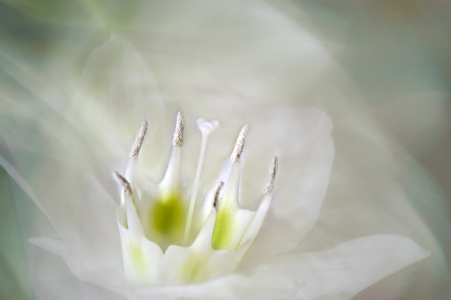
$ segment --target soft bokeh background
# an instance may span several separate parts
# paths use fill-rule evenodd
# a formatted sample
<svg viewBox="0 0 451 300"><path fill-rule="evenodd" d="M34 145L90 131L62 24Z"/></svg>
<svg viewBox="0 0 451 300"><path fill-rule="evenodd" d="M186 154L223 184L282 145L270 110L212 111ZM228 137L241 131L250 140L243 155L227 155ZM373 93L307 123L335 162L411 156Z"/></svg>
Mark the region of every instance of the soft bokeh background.
<svg viewBox="0 0 451 300"><path fill-rule="evenodd" d="M450 100L451 62L451 5L448 1L377 0L367 1L269 1L269 5L291 22L311 32L324 46L340 69L330 68L318 73L312 93L307 89L301 96L287 93L280 103L285 106L313 105L326 111L333 119L336 156L329 189L318 224L299 247L309 251L327 249L349 239L376 233L392 233L408 236L435 255L428 259L391 276L361 292L355 299L448 299L451 292L448 274L451 256L451 106ZM107 41L113 32L126 38L138 49L152 69L165 100L174 107L185 90L174 85L199 64L207 64L246 43L247 34L239 34L247 25L244 16L242 23L220 24L212 16L211 26L198 32L191 27L181 30L181 24L194 24L208 13L218 13L214 3L206 9L177 2L81 1L26 0L10 1L0 1L0 92L1 152L8 160L9 141L13 135L22 137L24 147L31 149L26 162L32 168L39 163L39 151L45 145L29 130L23 130L22 122L33 124L38 113L42 119L54 118L54 112L67 111L70 102L56 99L71 99L79 85L89 56L95 48ZM43 216L21 189L0 168L0 299L32 299L39 288L39 280L30 278L35 268L26 238L40 234L33 225ZM49 253L48 260L40 263L50 268L64 268L62 261L56 263ZM23 119L10 119L6 112L11 106L20 111ZM252 99L252 86L243 97L258 104L258 94ZM296 85L297 78L287 76L285 85L291 88ZM322 82L334 82L335 86L319 86ZM338 95L334 90L350 89ZM60 282L64 288L64 277Z"/></svg>

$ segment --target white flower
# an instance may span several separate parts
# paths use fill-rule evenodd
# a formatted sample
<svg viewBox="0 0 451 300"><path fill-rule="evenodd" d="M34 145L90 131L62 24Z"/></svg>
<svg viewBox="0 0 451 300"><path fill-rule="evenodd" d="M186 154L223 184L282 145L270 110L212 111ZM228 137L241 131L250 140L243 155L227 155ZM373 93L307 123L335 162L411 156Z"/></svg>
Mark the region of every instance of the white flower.
<svg viewBox="0 0 451 300"><path fill-rule="evenodd" d="M302 233L310 229L315 221L324 195L333 158L333 144L330 136L331 122L325 114L316 109L299 110L269 111L266 118L254 119L253 128L257 137L249 140L248 160L265 156L275 143L289 148L280 150L280 184L276 184L276 190L280 189L278 206L271 206L268 218L264 221L273 188L269 188L255 215L246 210L230 211L230 205L237 201L240 168L239 151L234 153L231 174L217 212L224 212L236 221L219 223L225 227L217 228L218 217L213 209L208 212L216 195L207 195L197 214L198 221L205 222L193 245L188 248L172 245L183 243L184 221L188 206L179 184L180 142L180 125L176 129L174 145L167 173L160 187L147 192L149 182L139 190L137 180L133 180L136 158L142 143L143 131L139 134L131 155L127 177L137 186L130 186L126 179L118 176L124 186L122 203L118 211L119 230L122 241L122 258L120 252L113 202L108 201L108 194L92 193L101 187L99 181L89 178L88 186L91 191L80 203L77 209L83 209L83 214L76 214L81 228L58 228L66 216L58 221L58 211L53 209L48 214L62 240L58 241L47 237L33 238L31 242L62 257L75 275L81 280L88 281L112 290L130 299L146 299L150 297L161 299L174 299L185 296L203 299L289 299L318 299L325 297L348 299L371 283L430 255L408 239L389 235L369 236L344 243L328 251L316 253L284 253L301 241ZM249 272L248 276L233 272L241 260L249 265L241 272ZM246 250L257 233L258 239L246 256ZM20 183L20 178L3 160L3 164ZM158 206L161 198L169 199L170 206ZM158 219L159 212L176 218ZM301 156L292 167L291 155ZM238 223L237 235L228 227ZM285 187L293 196L283 199ZM259 177L257 173L251 172L244 176ZM279 134L276 128L290 134ZM150 232L142 230L150 225ZM256 164L265 161L258 158ZM265 226L258 232L263 221ZM236 145L242 145L240 138ZM247 263L247 255L252 255Z"/></svg>
<svg viewBox="0 0 451 300"><path fill-rule="evenodd" d="M326 192L334 156L334 148L331 135L332 122L325 113L317 109L280 106L263 108L273 97L290 99L295 90L289 80L274 80L285 84L268 87L277 73L290 74L291 61L299 64L307 75L297 78L295 85L305 86L319 73L316 69L324 64L323 48L302 33L292 48L285 48L265 66L272 71L261 74L258 62L274 49L253 44L247 46L255 56L235 55L215 66L227 81L224 85L207 70L182 68L171 77L168 96L180 97L179 103L186 113L186 144L181 154L182 181L193 177L195 182L184 185L187 193L180 197L189 201L197 183L195 172L200 135L194 133L196 117L217 118L222 124L212 136L207 150L202 175L205 188L210 190L215 187L222 163L230 154L234 139L241 125L247 123L251 125L243 159L240 201L254 210L261 206L260 199L252 200L266 184L268 164L276 153L279 157L280 164L272 201L267 214L261 218L262 225L246 254L227 244L227 250L211 250L209 240L215 219L214 210L204 225L206 233L199 245L208 247L207 251L222 251L227 258L218 257L214 271L202 277L185 279L178 265L186 263L183 256L196 249L183 248L184 241L178 241L186 223L182 221L174 239L139 231L139 226L150 222L143 216L128 216L134 212L130 200L124 195L124 206L128 203L130 210L120 206L118 230L116 209L120 195L111 178L112 170L124 171L126 154L132 143L132 136L144 118L149 120L151 131L141 152L135 173L124 173L134 187L131 194L154 201L158 191L149 189L150 178L160 177L168 160L173 163L179 153L169 159L169 132L174 110L169 100L163 101L145 61L132 47L114 36L91 55L82 82L82 86L70 107L61 114L65 118L49 121L39 118L41 134L49 140L36 173L26 177L40 198L36 198L29 187L5 160L1 163L32 197L51 221L57 233L55 238L44 236L32 239L33 243L62 257L71 271L79 280L92 283L130 299L174 299L183 297L205 299L319 299L323 298L348 299L372 283L426 257L428 253L407 238L390 235L375 235L348 241L326 251L311 253L300 252L296 247L315 224ZM263 14L269 9L256 3L253 11L258 13L250 19L260 25L273 18L286 29L293 29L294 25L275 14ZM127 260L137 256L143 261L167 264L157 272L143 267L144 279L137 278ZM270 45L275 39L284 45L290 45L297 32L274 30L268 26ZM239 78L228 76L230 59L236 65L245 62L249 63ZM85 295L89 299L113 298L112 294L90 289ZM200 188L195 203L208 209L209 202L201 198L204 189ZM193 217L193 236L200 228L205 217ZM146 246L140 249L126 244L131 235ZM303 48L312 61L305 61L293 54ZM109 66L108 78L102 78L97 71ZM243 258L235 273L235 257ZM131 220L135 220L138 230L132 233ZM124 65L116 70L111 61ZM147 47L136 42L142 52ZM106 80L106 85L94 83ZM195 262L202 268L205 262ZM236 93L227 92L231 86ZM195 88L199 93L188 93Z"/></svg>
<svg viewBox="0 0 451 300"><path fill-rule="evenodd" d="M238 152L234 150L232 172L219 205L218 214L225 210L229 217L237 217L247 224L238 225L238 233L230 238L228 234L235 221L225 223L219 234L214 233L216 214L212 209L208 218L208 206L212 207L214 196L200 204L196 221L205 222L193 245L188 248L172 245L182 243L187 205L179 183L178 169L180 161L182 120L180 114L173 143L173 149L167 173L160 187L149 191L149 182L141 183L134 179L134 169L147 124L143 128L132 151L127 175L133 186L129 186L126 179L119 177L124 185L123 200L118 212L119 232L115 223L115 206L108 194L114 195L115 191L103 192L101 179L91 176L82 158L76 153L70 152L76 163L71 168L65 163L65 169L52 184L68 184L69 177L75 172L73 185L81 175L87 177L84 185L76 184L78 189L85 186L87 193L64 188L63 194L76 192L86 198L73 198L74 202L64 215L58 207L42 208L52 221L61 239L57 240L45 236L31 239L31 242L62 257L70 269L78 278L112 290L130 299L174 299L185 296L201 299L289 299L318 299L325 297L348 299L367 286L388 275L430 255L408 239L390 235L379 235L366 237L347 242L327 251L316 253L287 252L299 243L305 233L314 225L326 190L333 159L333 146L330 134L332 127L330 119L323 113L315 109L266 110L257 117L245 115L252 125L253 133L246 144L248 159L256 170L244 172L244 177L251 177L258 182L261 177L258 165L270 159L262 159L280 146L280 180L276 181L276 205L269 207L269 215L264 218L271 197L264 197L255 217L247 210L227 211L226 205L237 201L240 167L239 158L243 139L238 139ZM169 210L174 209L177 218L157 220L157 213L169 208L158 208L158 197L174 199L180 203L171 203ZM249 236L250 243L257 234L257 239L245 255L250 244L246 242L239 248L241 237ZM3 164L20 183L20 178L3 160ZM241 260L244 267L238 274L233 272ZM216 245L210 241L216 238L222 240ZM148 233L144 229L148 224L152 227ZM73 218L73 223L67 223L67 218ZM118 237L120 232L123 252ZM172 231L164 231L166 225ZM248 214L239 218L240 213ZM220 143L221 148L229 148Z"/></svg>

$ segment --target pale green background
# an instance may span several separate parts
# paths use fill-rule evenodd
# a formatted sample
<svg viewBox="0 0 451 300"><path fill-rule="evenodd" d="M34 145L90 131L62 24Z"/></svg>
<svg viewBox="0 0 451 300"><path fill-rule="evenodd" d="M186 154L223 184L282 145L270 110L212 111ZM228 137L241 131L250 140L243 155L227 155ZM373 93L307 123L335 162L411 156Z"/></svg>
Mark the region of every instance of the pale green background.
<svg viewBox="0 0 451 300"><path fill-rule="evenodd" d="M446 1L388 0L370 1L296 1L301 12L309 17L330 50L352 78L366 98L375 118L387 136L397 141L411 156L404 164L403 175L406 189L412 200L412 204L426 222L451 261L451 234L449 224L451 213L451 136L450 125L451 105L449 100L451 72L451 4ZM84 41L85 48L77 49L77 55L68 58L68 65L80 66L74 68L74 76L81 75L86 58L99 40L108 36L111 30L125 30L132 19L135 11L139 6L130 2L110 1L108 7L100 1L72 1L23 0L19 1L0 1L0 84L16 91L25 98L33 98L8 72L10 62L4 59L2 52L15 52L24 64L45 65L64 43L63 37L70 32L74 37L74 48L77 40L88 29L81 26L84 22L100 24L100 29L91 34L92 40ZM40 214L30 200L1 169L0 181L0 299L33 299L33 290L29 276L30 265L27 260L25 242L32 234L33 215ZM399 299L449 299L451 289L448 281L434 280L434 285L428 285L429 276L443 276L444 280L449 266L443 261L442 274L430 274L422 272L420 267L412 271L413 284L401 287L405 292ZM379 288L397 284L401 272L362 292L356 299L378 299ZM327 220L320 219L318 227L327 230ZM416 98L403 98L413 93L419 94ZM395 103L394 98L405 99ZM440 97L427 97L439 93Z"/></svg>

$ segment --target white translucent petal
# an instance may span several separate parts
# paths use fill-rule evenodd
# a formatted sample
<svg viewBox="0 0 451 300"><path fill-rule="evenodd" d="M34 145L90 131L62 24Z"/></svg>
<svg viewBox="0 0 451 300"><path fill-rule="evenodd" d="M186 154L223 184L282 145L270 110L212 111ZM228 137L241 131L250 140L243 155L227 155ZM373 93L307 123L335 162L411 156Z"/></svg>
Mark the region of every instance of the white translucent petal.
<svg viewBox="0 0 451 300"><path fill-rule="evenodd" d="M157 285L160 280L160 265L163 253L160 247L156 244L146 239L143 233L137 233L126 229L118 221L118 225L121 238L123 257L125 279L131 287L136 287Z"/></svg>
<svg viewBox="0 0 451 300"><path fill-rule="evenodd" d="M243 286L243 283L247 282L246 277L239 275L231 275L229 276L223 277L201 284L166 286L140 289L132 292L128 291L117 291L129 299L138 300L158 299L159 300L191 299L204 300L230 300L239 299L246 300L254 298L244 298L239 295L246 295L247 288ZM238 291L234 287L238 286L242 287Z"/></svg>
<svg viewBox="0 0 451 300"><path fill-rule="evenodd" d="M291 288L295 283L299 284L299 291L293 299L311 300L318 299L335 299L340 300L349 299L363 289L385 277L429 256L430 252L424 250L409 239L403 237L391 235L375 235L356 239L341 244L327 251L315 253L306 253L282 256L275 263L257 268L253 280L258 282L266 288Z"/></svg>
<svg viewBox="0 0 451 300"><path fill-rule="evenodd" d="M62 116L58 116L60 121L47 125L49 129L40 128L44 137L39 136L36 138L51 146L47 149L34 148L35 152L42 151L39 161L44 167L40 168L38 178L46 178L45 182L41 179L35 180L34 186L43 203L58 231L68 247L79 259L90 263L79 265L87 268L86 272L112 265L121 260L119 237L113 211L116 204L109 194L98 191L109 184L106 174L110 173L112 165L116 165L121 157L123 146L127 144L129 138L134 135L135 125L141 123L145 116L151 115L155 122L165 113L151 73L143 59L131 45L113 35L108 41L93 52L89 59L83 76L81 85L74 100ZM146 112L137 118L137 113L132 102L146 108Z"/></svg>
<svg viewBox="0 0 451 300"><path fill-rule="evenodd" d="M122 190L122 196L125 200L125 207L127 218L127 229L122 225L121 221L118 217L118 224L121 240L125 279L131 287L149 286L158 284L160 280L160 264L163 253L160 246L149 240L146 237L135 207L130 196ZM122 210L120 205L118 209L119 216Z"/></svg>
<svg viewBox="0 0 451 300"><path fill-rule="evenodd" d="M115 261L108 264L100 262L93 263L89 258L73 251L75 249L67 249L64 245L62 241L55 240L44 236L45 237L30 238L29 242L61 257L66 262L67 266L75 276L84 281L88 281L97 285L109 288L113 286L123 286L123 270L121 265L121 261ZM39 251L35 248L30 251L39 253ZM56 257L54 260L58 260Z"/></svg>
<svg viewBox="0 0 451 300"><path fill-rule="evenodd" d="M117 207L116 212L117 221L124 227L126 228L127 226L127 219L126 215L125 202L124 205L121 205Z"/></svg>
<svg viewBox="0 0 451 300"><path fill-rule="evenodd" d="M272 195L265 195L251 222L250 222L239 243L238 248L247 243L249 247L253 241L258 234L264 221L271 202Z"/></svg>
<svg viewBox="0 0 451 300"><path fill-rule="evenodd" d="M87 137L97 141L104 146L97 150L99 155L117 155L123 149L127 152L130 150L128 143L135 135L143 120L150 118L154 124L164 119L165 112L161 96L153 75L141 54L129 43L113 33L110 38L94 50L89 57L81 79L81 83L69 108L65 113L64 117ZM128 149L124 149L126 145Z"/></svg>
<svg viewBox="0 0 451 300"><path fill-rule="evenodd" d="M82 274L94 273L109 269L109 274L120 274L117 268L121 265L116 263L121 259L119 244L119 233L111 225L114 218L114 203L107 193L102 189L102 185L89 173L80 176L81 170L75 166L69 172L57 162L53 162L40 169L40 175L49 178L49 185L45 184L41 185L35 183L37 179L33 179L27 189L31 198L36 197L35 201L39 201L30 187L34 185L36 192L45 196L40 198L49 218L56 227L64 246L65 251L58 242L44 237L30 240L35 244L61 256L63 252L67 263L72 265L71 268L77 276L85 276ZM80 168L86 167L85 162L76 161ZM105 247L109 247L110 251L104 251ZM56 148L62 145L56 144Z"/></svg>
<svg viewBox="0 0 451 300"><path fill-rule="evenodd" d="M67 250L63 243L63 241L60 241L46 237L47 236L43 236L41 237L37 237L28 239L29 242L46 250L50 252L59 256L64 257L67 255Z"/></svg>
<svg viewBox="0 0 451 300"><path fill-rule="evenodd" d="M56 232L58 232L58 227L53 224L53 220L50 218L49 214L44 207L29 184L9 162L0 155L0 165L8 174L20 187L30 198L34 203L50 221Z"/></svg>
<svg viewBox="0 0 451 300"><path fill-rule="evenodd" d="M33 290L36 299L55 300L67 299L68 300L90 299L101 300L122 300L126 298L106 288L100 286L98 281L94 284L88 280L91 278L82 278L76 274L72 270L68 268L68 264L64 261L60 257L31 245L28 250L31 275L33 282ZM97 277L117 276L117 274L106 271L103 275L98 274ZM119 287L121 284L114 283ZM112 284L107 285L112 286Z"/></svg>
<svg viewBox="0 0 451 300"><path fill-rule="evenodd" d="M275 254L287 251L295 247L315 224L318 217L327 188L334 157L334 147L331 135L332 125L330 118L322 111L315 109L279 109L258 111L256 116L249 121L253 125L248 135L246 145L249 155L243 163L243 175L242 179L243 193L242 200L252 199L250 191L256 192L262 188L267 180L267 166L276 152L279 157L279 171L276 178L272 201L267 215L261 229L244 260L244 265L255 264L266 260Z"/></svg>
<svg viewBox="0 0 451 300"><path fill-rule="evenodd" d="M161 70L160 81L168 88L171 98L187 99L184 105L189 106L198 113L202 110L207 115L211 112L223 117L234 115L238 111L247 110L258 116L255 107L273 101L288 102L303 101L303 97L321 97L316 89L310 94L304 95L320 72L329 73L324 66L329 57L319 42L303 28L301 20L290 18L273 7L257 1L237 5L230 0L232 8L212 3L207 8L200 5L190 6L159 3L169 10L162 14L160 9L142 10L149 23L143 23L152 33L148 39L138 35L137 44L141 43L140 51L151 50L147 58ZM110 231L97 230L104 224L110 226L114 217L108 218L108 214L115 215L111 205L105 205L106 212L102 213L102 206L91 205L98 199L76 191L85 186L74 184L85 174L106 161L96 161L101 155L114 156L129 136L126 129L112 130L125 127L134 122L141 122L140 116L150 113L158 116L161 112L156 109L148 109L149 93L137 91L133 93L121 93L123 86L132 85L155 88L141 70L146 68L146 61L129 55L115 55L114 40L108 42L90 58L83 82L89 82L96 78L102 79L117 74L124 77L112 80L113 88L107 87L108 93L102 97L88 96L95 106L86 109L87 114L74 121L86 139L92 136L95 145L106 145L97 149L97 156L92 156L95 164L79 167L85 171L63 179L49 180L38 195L51 194L46 207L55 206L48 211L62 229L64 237L74 248L77 255L90 257L93 268L97 267L97 260L103 258L99 255L90 256L94 249L98 254L114 252L115 239L102 237ZM277 143L282 151L293 151L284 157L286 169L283 182L288 178L288 184L280 185L273 211L255 244L256 254L267 251L271 254L284 251L297 244L314 223L322 200L321 193L326 190L322 180L329 176L323 165L318 164L320 177L305 161L305 151L301 146L298 155L295 140L303 140L306 136L293 129L289 134L277 136L272 133L264 137ZM182 296L192 293L196 295L203 293L201 286L156 289L162 299L173 293ZM222 282L213 287L210 299L216 296L232 299L233 294ZM68 168L72 173L75 167L69 162L82 160L89 156L89 151L79 156L73 156L71 151L56 151L51 154L61 158L63 152L69 157ZM275 150L267 145L259 146L256 160L261 164L266 153ZM58 174L62 171L51 166L46 168L49 173L38 172L38 178L51 178L48 174ZM259 185L259 171L249 172L250 186ZM125 71L110 67L116 62L124 66L135 66ZM90 72L100 65L106 72L98 74ZM319 80L320 89L328 90L327 81ZM239 32L230 27L231 22L239 25ZM97 54L104 51L108 53L108 60ZM330 161L331 153L325 153L326 163ZM340 94L336 99L333 93L330 98L334 100L347 95ZM261 259L259 255L248 255L252 258ZM252 162L249 169L258 170ZM112 105L96 105L102 101ZM96 214L100 221L91 220ZM289 165L299 159L302 163ZM37 180L35 186L42 184L42 180ZM90 101L82 101L82 108ZM286 144L284 137L292 138ZM257 105L250 109L249 102ZM187 12L198 11L195 16ZM68 135L60 135L66 141ZM90 184L105 184L95 181ZM96 135L89 131L100 131ZM225 148L222 142L218 146ZM213 31L220 34L212 35Z"/></svg>

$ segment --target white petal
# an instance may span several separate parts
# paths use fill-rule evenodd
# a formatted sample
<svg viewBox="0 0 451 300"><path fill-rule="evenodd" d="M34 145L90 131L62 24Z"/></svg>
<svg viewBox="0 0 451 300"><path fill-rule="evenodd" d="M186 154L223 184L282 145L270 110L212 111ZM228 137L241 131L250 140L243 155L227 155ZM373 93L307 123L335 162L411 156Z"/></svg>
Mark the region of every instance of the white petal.
<svg viewBox="0 0 451 300"><path fill-rule="evenodd" d="M258 234L264 221L271 202L272 195L265 195L261 203L252 220L243 235L238 246L239 247L249 242L249 247L253 241Z"/></svg>
<svg viewBox="0 0 451 300"><path fill-rule="evenodd" d="M257 264L276 254L290 250L297 245L314 225L318 217L327 188L334 157L334 147L331 135L332 125L330 118L321 110L310 109L275 109L255 112L258 117L251 118L249 122L252 126L247 138L246 144L248 157L243 162L242 186L243 190L241 200L252 199L252 188L255 194L263 188L267 180L267 171L268 165L276 152L279 157L279 170L275 183L272 201L269 210L262 227L243 261L243 266Z"/></svg>
<svg viewBox="0 0 451 300"><path fill-rule="evenodd" d="M84 174L84 178L78 174L81 170L74 168L69 171L52 162L40 170L42 174L46 174L54 180L49 180L50 186L44 185L35 185L36 189L45 195L38 200L30 185L13 169L13 175L20 185L35 202L39 208L45 208L43 211L55 227L64 243L44 237L31 239L30 242L65 258L68 264L72 264L74 273L79 275L110 268L114 269L121 257L119 249L119 235L110 222L114 220L111 214L114 209L114 203L109 196L92 176ZM90 183L94 184L86 189L73 189L74 184L81 187ZM77 161L80 168L84 166L83 161ZM110 270L110 274L117 274L118 272ZM104 251L105 247L109 247L109 251ZM60 148L58 143L54 148Z"/></svg>
<svg viewBox="0 0 451 300"><path fill-rule="evenodd" d="M35 299L56 300L66 299L69 300L90 299L101 300L120 300L125 298L107 289L103 288L85 280L80 280L80 277L75 274L60 257L36 247L32 246L29 249L30 270L33 280ZM109 273L105 273L104 276Z"/></svg>
<svg viewBox="0 0 451 300"><path fill-rule="evenodd" d="M136 287L154 285L159 284L160 270L160 263L163 256L163 253L160 247L156 244L146 239L143 233L135 233L126 229L118 222L118 225L121 237L123 257L125 279L131 287Z"/></svg>
<svg viewBox="0 0 451 300"><path fill-rule="evenodd" d="M379 280L431 255L409 239L403 237L391 235L375 235L356 239L341 244L329 250L323 252L288 255L280 258L279 262L258 268L254 280L259 281L261 285L266 287L291 288L294 283L304 284L293 299L311 300L316 299L349 299L360 291Z"/></svg>
<svg viewBox="0 0 451 300"><path fill-rule="evenodd" d="M239 275L229 275L231 276L224 277L201 284L196 284L184 286L167 286L151 288L145 288L137 290L132 293L125 291L118 291L129 299L138 300L146 300L150 299L167 300L183 299L198 300L225 300L223 299L231 300L238 299L247 300L256 298L244 298L240 296L240 292L230 287L239 286L243 287L243 283L246 283L246 277Z"/></svg>
<svg viewBox="0 0 451 300"><path fill-rule="evenodd" d="M43 236L41 237L37 237L28 239L29 242L46 250L50 252L59 256L64 257L67 255L67 250L63 243L63 241L60 241L46 237L47 236Z"/></svg>
<svg viewBox="0 0 451 300"><path fill-rule="evenodd" d="M136 133L136 128L139 128L143 120L150 118L154 124L164 118L164 106L153 75L144 59L136 49L130 44L114 34L112 34L109 40L95 49L89 57L81 79L81 84L69 108L64 117L86 137L96 140L104 146L98 149L99 156L103 150L109 150L102 155L112 154L118 154L118 150L125 146Z"/></svg>

